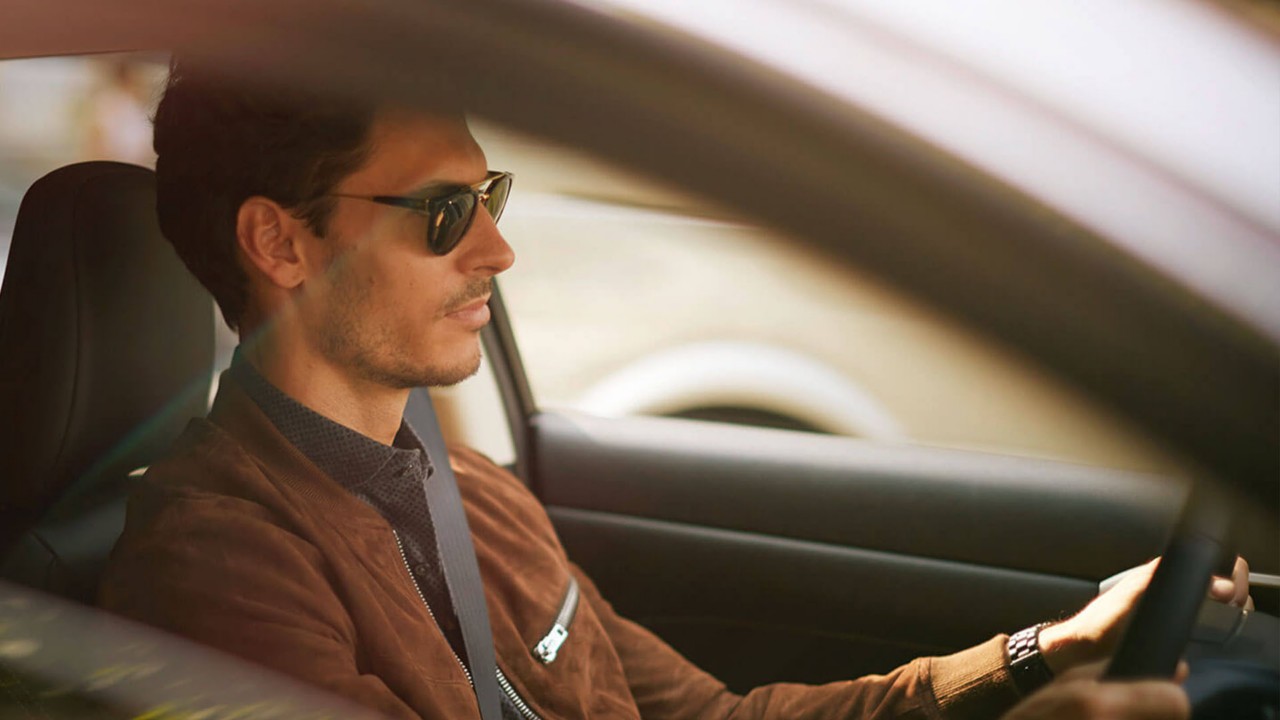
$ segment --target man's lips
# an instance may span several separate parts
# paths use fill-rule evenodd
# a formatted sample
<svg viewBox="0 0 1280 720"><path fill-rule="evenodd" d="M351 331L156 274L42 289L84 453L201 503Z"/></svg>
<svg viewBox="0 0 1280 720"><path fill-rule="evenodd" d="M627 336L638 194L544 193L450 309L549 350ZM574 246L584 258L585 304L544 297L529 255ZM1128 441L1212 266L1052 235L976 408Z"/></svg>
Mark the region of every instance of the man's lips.
<svg viewBox="0 0 1280 720"><path fill-rule="evenodd" d="M458 308L446 313L446 317L457 321L465 325L478 329L483 326L489 321L490 313L487 303L489 298L486 296L472 301Z"/></svg>
<svg viewBox="0 0 1280 720"><path fill-rule="evenodd" d="M452 314L473 311L479 307L486 305L489 299L489 294L484 295L484 296L466 301L465 303L448 310L446 314Z"/></svg>

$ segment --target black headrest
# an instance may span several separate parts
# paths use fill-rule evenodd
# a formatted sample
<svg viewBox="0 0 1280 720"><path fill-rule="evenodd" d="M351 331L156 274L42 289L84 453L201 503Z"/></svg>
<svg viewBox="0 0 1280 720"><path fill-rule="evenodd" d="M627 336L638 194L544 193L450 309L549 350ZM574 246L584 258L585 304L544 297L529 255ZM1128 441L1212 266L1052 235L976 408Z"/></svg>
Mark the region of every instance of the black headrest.
<svg viewBox="0 0 1280 720"><path fill-rule="evenodd" d="M9 540L64 495L90 494L103 478L114 480L153 460L177 436L189 418L205 413L214 351L214 310L211 298L193 278L160 233L156 218L154 174L148 169L119 163L90 161L51 172L32 186L20 206L0 298L0 511L0 542Z"/></svg>

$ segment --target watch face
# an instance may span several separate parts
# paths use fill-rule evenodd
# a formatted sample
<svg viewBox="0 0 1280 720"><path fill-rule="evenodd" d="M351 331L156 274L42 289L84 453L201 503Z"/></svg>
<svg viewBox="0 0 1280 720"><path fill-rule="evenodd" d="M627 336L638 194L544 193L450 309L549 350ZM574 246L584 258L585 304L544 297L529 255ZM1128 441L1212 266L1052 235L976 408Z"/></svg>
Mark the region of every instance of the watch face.
<svg viewBox="0 0 1280 720"><path fill-rule="evenodd" d="M1053 676L1039 651L1038 638L1042 625L1037 625L1018 632L1011 636L1006 644L1010 665L1010 672L1013 683L1023 696L1027 695L1051 681Z"/></svg>

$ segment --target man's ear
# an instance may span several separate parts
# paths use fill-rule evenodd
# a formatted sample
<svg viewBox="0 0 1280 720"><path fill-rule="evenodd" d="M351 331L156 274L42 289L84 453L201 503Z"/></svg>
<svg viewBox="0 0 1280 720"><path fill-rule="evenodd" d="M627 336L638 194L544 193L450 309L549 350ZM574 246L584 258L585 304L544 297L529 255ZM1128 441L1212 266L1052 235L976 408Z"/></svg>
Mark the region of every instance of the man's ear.
<svg viewBox="0 0 1280 720"><path fill-rule="evenodd" d="M276 202L265 197L255 196L247 199L240 206L237 217L237 241L248 262L260 272L273 284L285 290L296 288L308 277L301 234L304 228L302 222L292 216Z"/></svg>

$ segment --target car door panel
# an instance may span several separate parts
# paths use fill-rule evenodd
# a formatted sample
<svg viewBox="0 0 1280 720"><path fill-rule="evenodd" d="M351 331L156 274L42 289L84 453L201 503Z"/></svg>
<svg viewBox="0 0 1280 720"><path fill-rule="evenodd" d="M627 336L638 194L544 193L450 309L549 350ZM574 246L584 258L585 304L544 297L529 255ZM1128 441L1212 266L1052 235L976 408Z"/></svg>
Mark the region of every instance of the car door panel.
<svg viewBox="0 0 1280 720"><path fill-rule="evenodd" d="M1096 593L1095 582L866 550L589 511L552 507L550 515L573 560L584 566L621 613L649 627L701 666L738 690L780 679L818 682L884 671L919 655L945 653L1077 608Z"/></svg>
<svg viewBox="0 0 1280 720"><path fill-rule="evenodd" d="M531 452L534 482L572 559L585 569L620 612L650 627L691 658L738 690L769 680L820 681L886 670L917 655L949 652L1032 623L1073 612L1095 594L1098 580L1160 552L1183 496L1180 486L1148 476L1026 458L905 446L882 446L853 439L662 418L605 419L575 414L541 412L532 417Z"/></svg>

